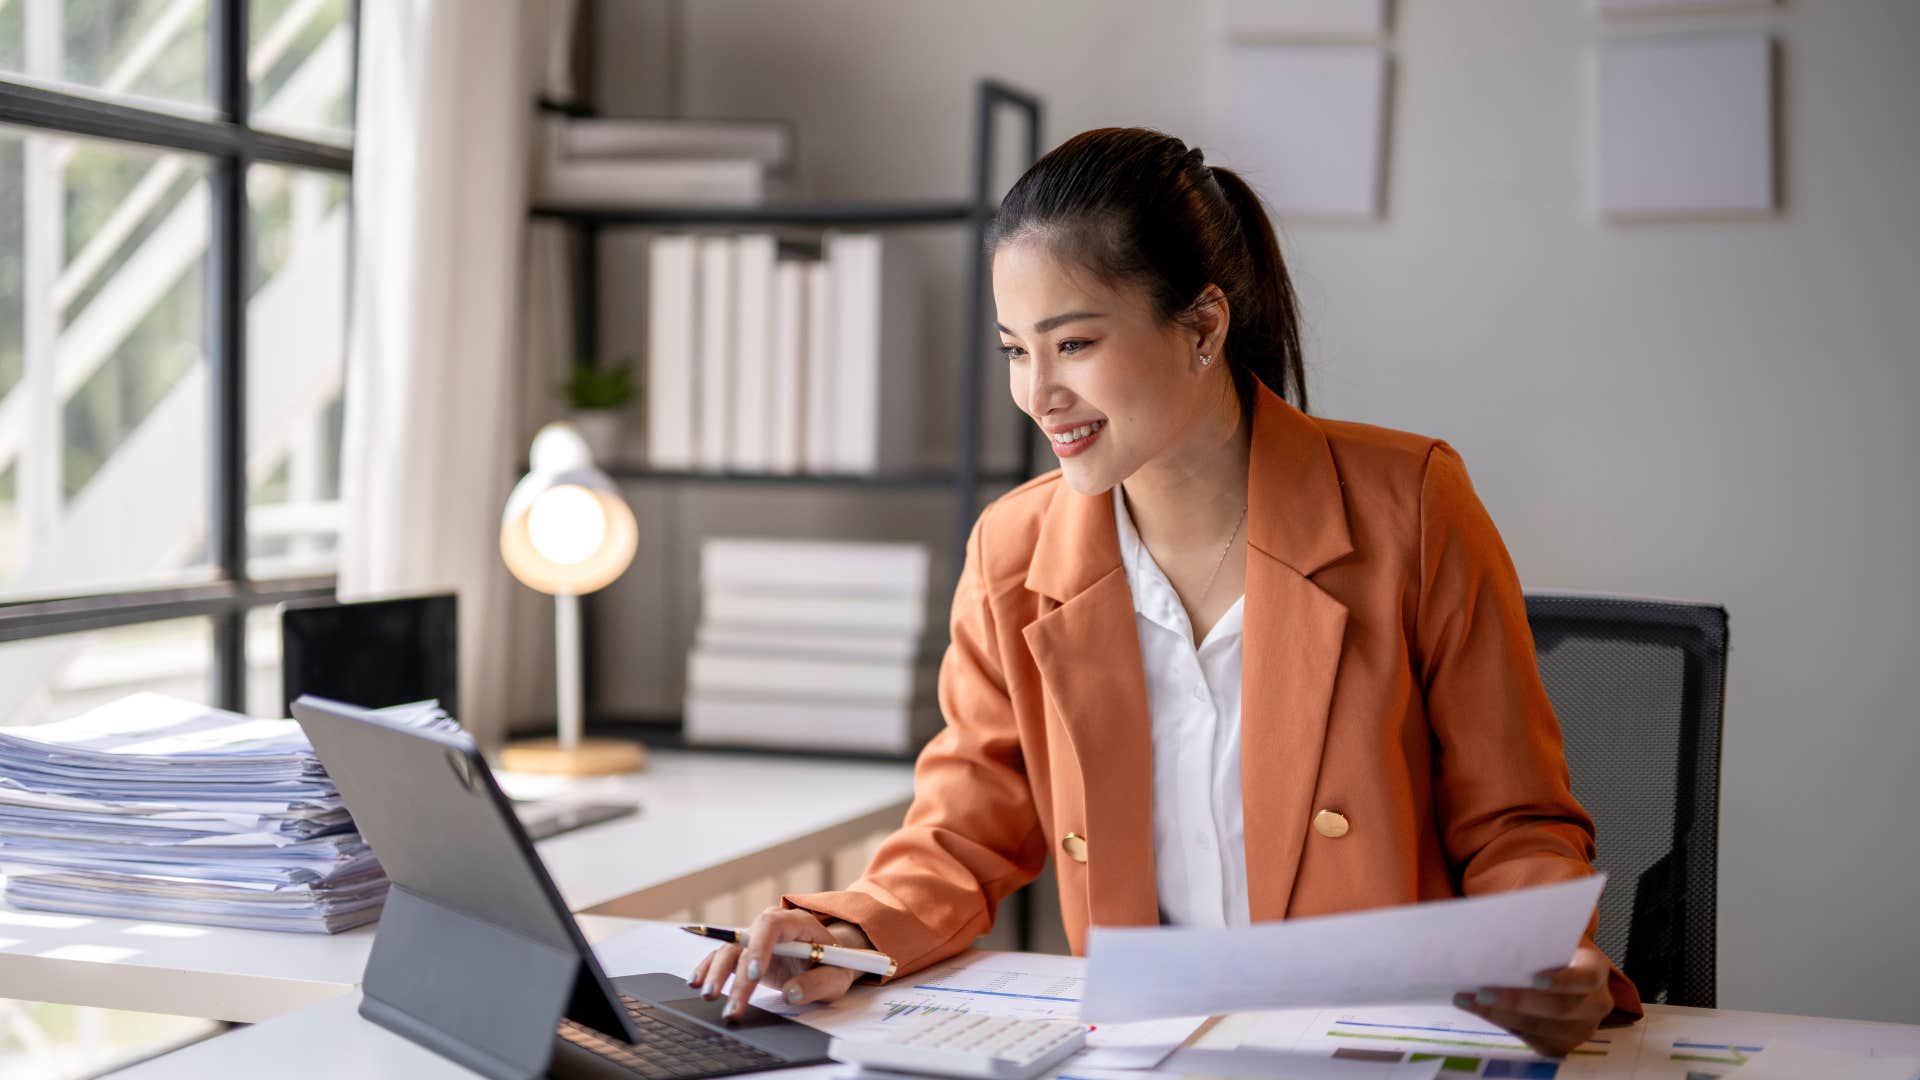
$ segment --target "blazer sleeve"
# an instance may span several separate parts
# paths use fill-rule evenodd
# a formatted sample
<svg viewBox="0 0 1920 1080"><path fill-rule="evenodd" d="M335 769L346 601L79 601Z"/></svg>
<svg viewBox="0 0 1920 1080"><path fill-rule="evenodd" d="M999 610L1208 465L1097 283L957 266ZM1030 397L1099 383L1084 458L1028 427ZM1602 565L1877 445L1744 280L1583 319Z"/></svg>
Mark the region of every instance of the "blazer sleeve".
<svg viewBox="0 0 1920 1080"><path fill-rule="evenodd" d="M1490 517L1475 494L1459 455L1444 442L1429 451L1422 486L1420 513L1420 586L1416 628L1418 660L1435 747L1435 792L1441 840L1464 896L1582 877L1594 873L1594 822L1572 794L1559 725L1539 676L1520 580ZM1610 976L1615 1022L1639 1017L1642 1011L1636 987L1614 966ZM1598 920L1597 911L1586 931L1585 942L1591 946Z"/></svg>
<svg viewBox="0 0 1920 1080"><path fill-rule="evenodd" d="M1039 876L1048 851L1034 802L1000 658L1000 637L990 605L982 551L985 513L973 529L952 606L951 639L939 672L939 698L946 725L917 757L915 795L902 827L880 845L862 876L845 890L783 897L783 904L859 925L875 947L897 960L896 978L956 954L991 927L998 904L1010 893Z"/></svg>

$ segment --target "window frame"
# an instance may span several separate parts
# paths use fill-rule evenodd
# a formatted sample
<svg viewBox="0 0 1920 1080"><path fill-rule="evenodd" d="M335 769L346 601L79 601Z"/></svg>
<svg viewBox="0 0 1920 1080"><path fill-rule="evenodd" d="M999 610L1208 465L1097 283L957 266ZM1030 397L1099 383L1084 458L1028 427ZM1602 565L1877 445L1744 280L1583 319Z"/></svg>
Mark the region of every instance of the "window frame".
<svg viewBox="0 0 1920 1080"><path fill-rule="evenodd" d="M245 459L246 291L252 253L248 231L247 175L252 163L278 164L337 174L349 182L347 214L352 222L353 148L252 128L248 70L249 0L208 0L210 119L200 119L17 80L0 72L0 124L204 155L207 159L211 201L206 319L211 428L208 462L211 469L208 532L213 580L189 585L0 601L0 643L193 617L209 617L212 627L212 704L235 711L246 710L246 619L251 610L288 601L334 596L335 574L254 580L248 567ZM350 104L357 96L361 0L348 0L348 16L355 48L348 89ZM350 227L347 264L353 262ZM351 282L345 304L351 312Z"/></svg>

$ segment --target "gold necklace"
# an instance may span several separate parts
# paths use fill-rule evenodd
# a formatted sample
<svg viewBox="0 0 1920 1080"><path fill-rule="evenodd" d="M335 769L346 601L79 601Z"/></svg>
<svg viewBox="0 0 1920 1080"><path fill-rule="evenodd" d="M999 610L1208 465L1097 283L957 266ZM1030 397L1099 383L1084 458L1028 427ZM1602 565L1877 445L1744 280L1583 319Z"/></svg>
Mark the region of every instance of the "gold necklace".
<svg viewBox="0 0 1920 1080"><path fill-rule="evenodd" d="M1197 610L1203 605L1209 594L1219 571L1224 564L1225 559L1229 553L1247 514L1247 505L1243 503L1243 510L1226 544L1218 561L1210 574L1202 593L1194 605Z"/></svg>

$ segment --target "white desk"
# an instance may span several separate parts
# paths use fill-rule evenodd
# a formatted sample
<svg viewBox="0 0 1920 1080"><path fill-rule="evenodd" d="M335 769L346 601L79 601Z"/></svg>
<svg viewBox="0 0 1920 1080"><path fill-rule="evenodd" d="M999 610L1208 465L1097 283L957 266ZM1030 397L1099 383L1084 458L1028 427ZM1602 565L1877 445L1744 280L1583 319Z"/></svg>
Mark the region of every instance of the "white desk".
<svg viewBox="0 0 1920 1080"><path fill-rule="evenodd" d="M213 1076L274 1076L278 1080L327 1079L344 1076L367 1080L389 1077L423 1080L470 1080L478 1075L358 1016L358 992L249 1028L224 1034L114 1075L132 1080L193 1080ZM1899 1047L1902 1053L1920 1054L1920 1027L1723 1010L1710 1010L1648 1005L1646 1025L1715 1021L1766 1032L1784 1041L1845 1045L1851 1038ZM827 1065L755 1074L773 1080L815 1079L841 1075L845 1066ZM1237 1016L1199 1034L1192 1045L1231 1048L1240 1040L1231 1026Z"/></svg>
<svg viewBox="0 0 1920 1080"><path fill-rule="evenodd" d="M897 826L912 796L910 765L836 762L679 751L652 753L647 772L574 782L499 774L511 795L640 801L641 813L540 841L537 849L571 910L599 915L661 916L832 852L873 832ZM256 1022L357 991L374 935L372 926L336 935L257 931L22 911L0 905L0 997ZM606 926L583 920L590 938Z"/></svg>

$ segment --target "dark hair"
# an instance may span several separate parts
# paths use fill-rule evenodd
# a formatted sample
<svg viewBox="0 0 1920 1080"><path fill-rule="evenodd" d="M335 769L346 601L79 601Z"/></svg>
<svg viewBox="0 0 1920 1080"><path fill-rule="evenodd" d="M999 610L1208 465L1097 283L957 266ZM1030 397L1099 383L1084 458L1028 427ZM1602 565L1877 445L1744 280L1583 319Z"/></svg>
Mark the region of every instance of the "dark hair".
<svg viewBox="0 0 1920 1080"><path fill-rule="evenodd" d="M1206 165L1201 151L1163 133L1137 128L1101 128L1080 133L1043 156L1014 185L1002 201L986 238L989 256L1004 242L1032 237L1045 241L1055 254L1111 282L1129 282L1143 287L1162 321L1186 320L1207 284L1217 285L1228 301L1230 319L1224 354L1242 409L1250 413L1256 399L1254 379L1305 411L1307 399L1295 294L1270 221L1256 193L1233 171Z"/></svg>

